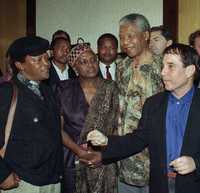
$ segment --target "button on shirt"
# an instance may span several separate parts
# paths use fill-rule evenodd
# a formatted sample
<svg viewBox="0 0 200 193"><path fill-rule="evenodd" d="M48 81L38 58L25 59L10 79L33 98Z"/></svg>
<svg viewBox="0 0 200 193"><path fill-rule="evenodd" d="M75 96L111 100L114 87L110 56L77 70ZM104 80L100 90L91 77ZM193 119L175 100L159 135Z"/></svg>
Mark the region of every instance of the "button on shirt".
<svg viewBox="0 0 200 193"><path fill-rule="evenodd" d="M109 71L111 75L113 81L114 80L115 80L116 65L115 63L114 63L113 63L108 66L110 66ZM99 67L100 65L100 69L104 79L108 78L106 76L106 65L101 62L100 61Z"/></svg>
<svg viewBox="0 0 200 193"><path fill-rule="evenodd" d="M54 69L55 67L56 72L58 75L60 80L65 80L69 79L68 69L68 65L66 65L66 67L64 71L61 71L52 61L53 65Z"/></svg>
<svg viewBox="0 0 200 193"><path fill-rule="evenodd" d="M194 87L192 87L192 89L182 97L183 98L178 99L174 96L171 94L169 94L168 104L166 118L166 137L167 157L167 163L168 171L172 171L172 168L169 167L169 163L180 156L183 140L184 135L187 122L188 116L193 95L194 91Z"/></svg>

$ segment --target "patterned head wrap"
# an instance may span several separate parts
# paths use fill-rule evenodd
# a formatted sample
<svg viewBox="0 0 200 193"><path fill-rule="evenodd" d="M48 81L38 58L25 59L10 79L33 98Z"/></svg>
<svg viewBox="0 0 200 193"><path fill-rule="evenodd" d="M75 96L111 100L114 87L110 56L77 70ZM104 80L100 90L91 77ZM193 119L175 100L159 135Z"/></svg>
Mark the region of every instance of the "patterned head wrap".
<svg viewBox="0 0 200 193"><path fill-rule="evenodd" d="M69 53L67 58L68 62L68 64L72 67L74 67L74 65L77 60L81 54L87 51L90 51L91 49L89 45L87 44L89 43L78 43L75 47L71 49L70 53Z"/></svg>

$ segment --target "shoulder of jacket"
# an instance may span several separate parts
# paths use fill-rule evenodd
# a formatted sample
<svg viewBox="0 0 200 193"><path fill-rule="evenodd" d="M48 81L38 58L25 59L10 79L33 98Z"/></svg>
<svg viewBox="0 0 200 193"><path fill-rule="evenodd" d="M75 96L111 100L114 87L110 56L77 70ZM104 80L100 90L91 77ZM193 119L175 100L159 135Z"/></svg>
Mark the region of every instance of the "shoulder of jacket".
<svg viewBox="0 0 200 193"><path fill-rule="evenodd" d="M163 99L164 101L164 99L167 94L167 92L165 91L161 92L160 92L151 96L146 99L146 103L151 104L159 104Z"/></svg>

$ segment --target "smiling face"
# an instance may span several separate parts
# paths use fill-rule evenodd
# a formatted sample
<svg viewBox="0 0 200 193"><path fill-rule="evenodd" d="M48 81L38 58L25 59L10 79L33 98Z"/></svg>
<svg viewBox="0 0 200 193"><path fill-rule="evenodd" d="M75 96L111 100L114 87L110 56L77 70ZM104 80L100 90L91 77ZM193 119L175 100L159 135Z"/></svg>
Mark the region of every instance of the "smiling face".
<svg viewBox="0 0 200 193"><path fill-rule="evenodd" d="M181 55L173 54L165 54L163 60L163 68L161 74L165 87L166 90L170 91L176 96L182 96L188 91L189 91L193 84L193 79L195 72L195 66L193 65L188 65L186 68L184 65L180 56Z"/></svg>
<svg viewBox="0 0 200 193"><path fill-rule="evenodd" d="M50 65L48 59L48 55L49 54L45 53L38 56L31 56L27 55L24 62L16 62L16 66L19 70L24 76L26 78L30 80L39 81L44 80L49 78L49 69Z"/></svg>
<svg viewBox="0 0 200 193"><path fill-rule="evenodd" d="M128 23L121 25L119 31L120 42L122 50L130 57L132 58L140 55L147 46L147 42L149 37L149 33L147 32L142 32L136 24Z"/></svg>
<svg viewBox="0 0 200 193"><path fill-rule="evenodd" d="M97 76L99 69L99 64L97 58L97 57L93 51L89 50L81 54L75 63L74 67L75 67L76 70L81 78L93 78Z"/></svg>

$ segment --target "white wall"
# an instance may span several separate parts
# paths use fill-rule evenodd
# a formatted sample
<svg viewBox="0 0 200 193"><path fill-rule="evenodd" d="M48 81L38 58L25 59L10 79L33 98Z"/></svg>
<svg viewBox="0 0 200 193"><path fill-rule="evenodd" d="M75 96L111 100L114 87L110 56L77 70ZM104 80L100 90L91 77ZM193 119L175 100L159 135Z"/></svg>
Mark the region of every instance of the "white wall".
<svg viewBox="0 0 200 193"><path fill-rule="evenodd" d="M96 41L98 37L102 34L107 32L115 34L118 38L118 23L121 17L130 13L140 13L146 16L149 20L151 25L161 25L163 20L163 0L36 0L36 34L51 40L51 36L57 29L61 29L65 30L71 35L72 43L76 43L77 38L80 37L84 38L84 40L91 43L92 48L96 51Z"/></svg>

